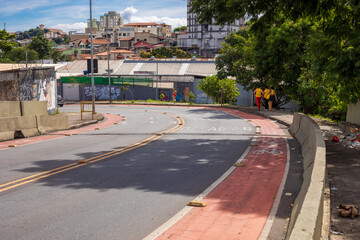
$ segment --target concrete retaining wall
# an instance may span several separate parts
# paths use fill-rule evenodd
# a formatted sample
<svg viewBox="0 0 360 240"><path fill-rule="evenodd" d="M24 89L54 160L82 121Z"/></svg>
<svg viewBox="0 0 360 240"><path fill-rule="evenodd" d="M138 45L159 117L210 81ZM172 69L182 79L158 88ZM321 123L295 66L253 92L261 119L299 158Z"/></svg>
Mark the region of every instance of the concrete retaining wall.
<svg viewBox="0 0 360 240"><path fill-rule="evenodd" d="M326 151L324 139L319 126L309 117L302 114L296 113L292 124L289 129L290 133L300 142L302 149L304 170L303 177L303 184L299 194L296 198L291 216L288 233L286 239L296 240L301 239L320 239L321 235L323 214L324 195L326 176Z"/></svg>
<svg viewBox="0 0 360 240"><path fill-rule="evenodd" d="M69 129L68 119L67 116L63 115L53 115L55 116L47 115L39 115L41 116L36 116L37 122L37 126L40 132L42 133L50 131L54 131L61 130Z"/></svg>
<svg viewBox="0 0 360 240"><path fill-rule="evenodd" d="M56 115L54 116L48 115L47 108L47 101L1 101L0 104L0 141L10 140L10 139L34 136L44 132L62 130L69 129L68 120L66 116L60 115Z"/></svg>
<svg viewBox="0 0 360 240"><path fill-rule="evenodd" d="M21 116L21 114L20 103L17 101L0 101L0 117L8 117Z"/></svg>
<svg viewBox="0 0 360 240"><path fill-rule="evenodd" d="M357 102L359 103L354 104L350 104L348 105L348 109L347 114L346 121L350 123L360 125L360 101Z"/></svg>
<svg viewBox="0 0 360 240"><path fill-rule="evenodd" d="M22 101L20 102L21 108L22 116L39 115L48 115L47 108L47 102L45 101Z"/></svg>
<svg viewBox="0 0 360 240"><path fill-rule="evenodd" d="M16 134L20 135L18 136L20 137L28 137L38 135L40 134L37 128L36 116L20 116L18 117L14 117L0 118L0 141L14 139Z"/></svg>

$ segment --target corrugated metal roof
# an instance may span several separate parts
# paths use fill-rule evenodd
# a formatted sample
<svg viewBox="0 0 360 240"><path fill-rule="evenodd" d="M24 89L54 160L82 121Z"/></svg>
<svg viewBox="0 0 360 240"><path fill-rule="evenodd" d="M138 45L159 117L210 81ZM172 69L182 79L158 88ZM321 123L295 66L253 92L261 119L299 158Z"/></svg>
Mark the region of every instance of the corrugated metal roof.
<svg viewBox="0 0 360 240"><path fill-rule="evenodd" d="M17 69L26 68L26 64L11 64L4 63L0 64L0 71L5 71ZM55 71L56 70L64 66L64 64L28 64L28 68L37 67L55 67Z"/></svg>
<svg viewBox="0 0 360 240"><path fill-rule="evenodd" d="M186 75L197 76L209 76L213 75L217 73L215 62L198 63L193 61L179 62L175 61L171 62L170 61L164 62L159 61L159 62L144 61L140 62L136 61L133 62L128 60L125 61L121 60L110 60L110 69L113 69L113 73L110 75L134 75L133 71L153 72L156 74L158 66L159 75L165 75L182 76ZM57 70L58 73L83 73L83 71L87 69L87 60L77 60L79 61L72 62L64 66ZM106 74L107 64L107 60L98 60L98 69L99 71L98 75Z"/></svg>
<svg viewBox="0 0 360 240"><path fill-rule="evenodd" d="M215 63L191 63L186 72L186 75L192 75L205 76L209 76L217 74L216 66Z"/></svg>

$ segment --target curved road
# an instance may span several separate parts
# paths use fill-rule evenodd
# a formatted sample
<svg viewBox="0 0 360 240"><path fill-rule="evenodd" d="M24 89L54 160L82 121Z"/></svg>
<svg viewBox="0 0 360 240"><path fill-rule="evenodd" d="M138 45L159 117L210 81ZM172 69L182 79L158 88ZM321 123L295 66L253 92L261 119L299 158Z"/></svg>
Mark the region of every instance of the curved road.
<svg viewBox="0 0 360 240"><path fill-rule="evenodd" d="M221 111L197 108L173 107L123 106L97 105L97 112L126 115L126 120L118 124L95 131L80 133L69 137L40 142L19 147L0 150L0 239L114 239L131 240L144 238L178 212L229 169L242 155L255 134L256 128L248 121ZM61 111L78 111L78 106L66 106ZM77 164L81 159L85 164Z"/></svg>

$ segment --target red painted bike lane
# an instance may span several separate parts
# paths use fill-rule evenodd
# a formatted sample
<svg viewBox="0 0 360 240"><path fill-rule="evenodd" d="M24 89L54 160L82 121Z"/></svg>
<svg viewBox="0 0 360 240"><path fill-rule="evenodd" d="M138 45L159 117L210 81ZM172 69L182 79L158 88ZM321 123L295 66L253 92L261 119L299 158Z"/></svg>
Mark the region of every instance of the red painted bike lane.
<svg viewBox="0 0 360 240"><path fill-rule="evenodd" d="M220 109L232 115L238 116L251 121L254 125L259 126L261 130L261 134L266 134L267 137L257 136L250 150L242 162L245 166L236 168L228 177L202 200L208 206L201 208L195 207L177 222L156 239L185 239L218 240L243 239L245 240L258 239L265 224L283 177L287 158L287 149L283 131L273 122L262 117L241 112L229 109Z"/></svg>
<svg viewBox="0 0 360 240"><path fill-rule="evenodd" d="M100 128L105 128L111 126L115 123L118 123L122 121L122 116L115 115L109 114L103 114L105 118L105 120L95 124L89 125L88 126L76 129L62 131L54 132L44 135L43 135L27 138L18 139L1 142L0 143L0 149L4 149L9 147L9 145L14 145L19 146L36 143L40 142L45 141L62 138L67 137L64 135L71 134L78 134L80 133L94 131L96 127L97 128L102 129Z"/></svg>

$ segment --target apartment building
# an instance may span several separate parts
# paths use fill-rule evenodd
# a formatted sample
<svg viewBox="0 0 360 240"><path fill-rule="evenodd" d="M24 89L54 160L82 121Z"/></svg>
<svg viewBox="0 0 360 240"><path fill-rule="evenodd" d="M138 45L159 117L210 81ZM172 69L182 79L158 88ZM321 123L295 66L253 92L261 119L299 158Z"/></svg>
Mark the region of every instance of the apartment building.
<svg viewBox="0 0 360 240"><path fill-rule="evenodd" d="M115 11L108 11L110 12L103 14L105 15L100 16L100 27L103 32L106 28L114 28L117 26L122 26L124 23L124 21L120 14Z"/></svg>
<svg viewBox="0 0 360 240"><path fill-rule="evenodd" d="M97 19L93 19L92 22L92 28L93 34L95 34L101 30L100 27L100 21L97 21ZM87 23L87 28L85 28L85 33L90 33L91 23L89 20Z"/></svg>
<svg viewBox="0 0 360 240"><path fill-rule="evenodd" d="M160 24L152 22L148 22L150 23L130 23L123 25L126 27L131 27L133 28L135 32L139 32L148 33L154 34L160 37L169 38L171 37L171 25L166 24L164 23Z"/></svg>
<svg viewBox="0 0 360 240"><path fill-rule="evenodd" d="M227 24L223 26L217 25L210 23L200 24L197 19L197 15L194 13L190 13L190 11L192 0L187 0L187 35L178 35L178 47L193 54L197 54L203 57L214 57L217 52L221 49L222 44L225 40L225 37L231 33L238 30L245 25L245 19L239 19L232 23Z"/></svg>

